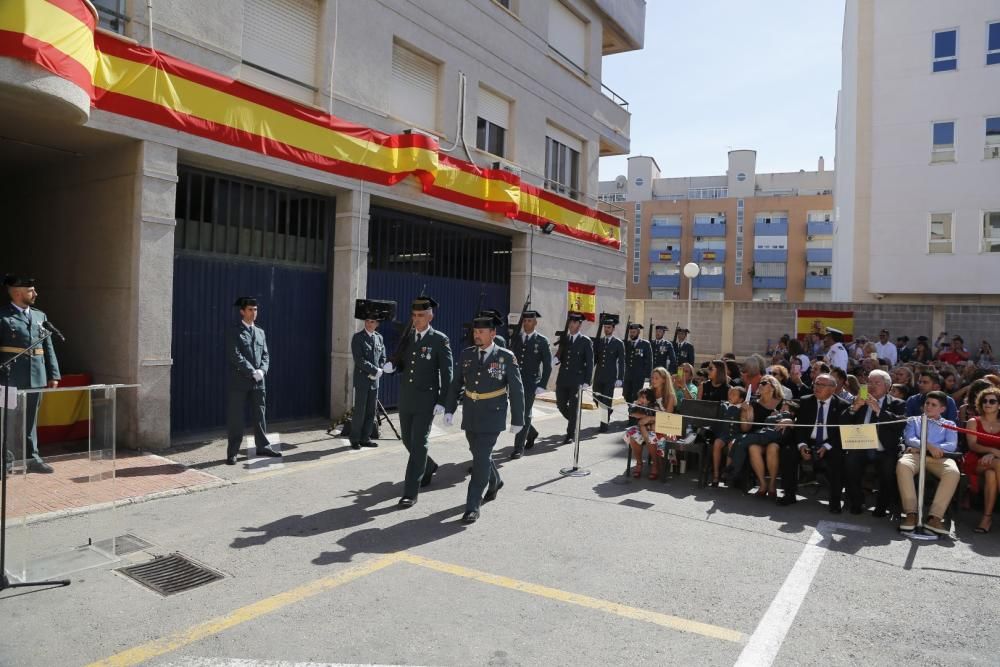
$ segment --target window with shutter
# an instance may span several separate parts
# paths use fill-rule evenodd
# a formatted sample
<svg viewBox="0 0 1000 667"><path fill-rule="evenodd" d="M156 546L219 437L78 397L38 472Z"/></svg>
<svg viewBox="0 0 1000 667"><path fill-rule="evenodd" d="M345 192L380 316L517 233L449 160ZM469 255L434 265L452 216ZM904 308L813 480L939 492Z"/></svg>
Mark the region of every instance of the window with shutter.
<svg viewBox="0 0 1000 667"><path fill-rule="evenodd" d="M318 0L246 0L245 6L242 60L244 64L315 90L318 46L318 33L320 9Z"/></svg>
<svg viewBox="0 0 1000 667"><path fill-rule="evenodd" d="M581 70L586 72L587 66L586 56L587 36L587 24L559 0L550 0L548 39L549 45Z"/></svg>
<svg viewBox="0 0 1000 667"><path fill-rule="evenodd" d="M476 144L479 149L500 157L506 157L506 137L510 114L510 104L507 100L484 88L479 88L479 94Z"/></svg>
<svg viewBox="0 0 1000 667"><path fill-rule="evenodd" d="M397 43L393 43L392 78L390 96L390 112L396 117L411 123L420 128L431 130L436 129L439 65L434 62Z"/></svg>

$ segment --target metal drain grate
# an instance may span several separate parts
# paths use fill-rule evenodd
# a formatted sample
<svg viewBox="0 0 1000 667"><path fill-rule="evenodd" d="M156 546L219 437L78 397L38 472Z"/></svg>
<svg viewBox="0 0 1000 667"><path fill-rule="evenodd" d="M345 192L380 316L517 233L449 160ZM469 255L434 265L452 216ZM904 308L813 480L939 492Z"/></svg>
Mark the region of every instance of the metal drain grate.
<svg viewBox="0 0 1000 667"><path fill-rule="evenodd" d="M153 547L153 544L149 542L131 534L125 534L115 538L111 538L93 543L93 547L102 551L120 556L135 553Z"/></svg>
<svg viewBox="0 0 1000 667"><path fill-rule="evenodd" d="M167 596L182 592L222 579L223 575L191 560L181 554L176 553L166 556L160 556L149 562L122 568L118 571L157 593Z"/></svg>

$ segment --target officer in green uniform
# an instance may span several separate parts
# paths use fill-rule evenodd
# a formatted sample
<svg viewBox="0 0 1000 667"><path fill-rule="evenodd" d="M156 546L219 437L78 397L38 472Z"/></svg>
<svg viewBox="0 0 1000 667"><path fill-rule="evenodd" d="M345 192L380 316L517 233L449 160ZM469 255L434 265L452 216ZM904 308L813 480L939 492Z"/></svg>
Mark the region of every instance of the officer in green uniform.
<svg viewBox="0 0 1000 667"><path fill-rule="evenodd" d="M228 441L226 465L235 465L245 429L245 416L246 406L250 408L254 431L256 453L260 456L281 457L280 453L272 449L266 436L265 397L266 393L264 378L269 369L269 354L264 331L255 324L258 313L258 301L252 297L239 297L234 304L239 310L241 320L230 328L226 350L229 369L227 420Z"/></svg>
<svg viewBox="0 0 1000 667"><path fill-rule="evenodd" d="M489 318L496 318L501 324L497 326L502 326L503 322L503 318L501 314L498 310L488 309L479 311L476 315L476 319ZM501 347L507 348L508 346L505 337L499 333L497 333L495 339L495 344Z"/></svg>
<svg viewBox="0 0 1000 667"><path fill-rule="evenodd" d="M567 444L573 441L575 436L577 410L581 389L589 389L590 383L594 368L594 354L591 340L580 333L584 315L572 311L567 318L567 331L562 334L558 357L553 364L559 366L556 384L556 392L557 406L560 412L567 421L567 431L562 444Z"/></svg>
<svg viewBox="0 0 1000 667"><path fill-rule="evenodd" d="M354 368L353 378L354 398L350 432L350 441L352 449L358 450L362 447L378 447L377 443L371 441L376 415L379 379L383 372L382 367L386 362L386 352L382 336L377 330L380 320L389 319L389 308L395 309L395 302L378 302L365 299L356 299L355 318L364 321L364 328L352 337L351 346Z"/></svg>
<svg viewBox="0 0 1000 667"><path fill-rule="evenodd" d="M510 458L517 459L523 455L524 450L532 448L538 433L532 424L531 418L535 397L546 390L552 370L552 356L548 338L536 331L539 314L536 310L526 310L522 315L522 331L512 339L510 348L517 358L521 371L521 375L524 387L525 405L525 428L515 436L514 449ZM498 335L494 342L500 340Z"/></svg>
<svg viewBox="0 0 1000 667"><path fill-rule="evenodd" d="M595 401L600 405L606 406L609 422L612 411L611 407L615 388L623 386L625 361L625 349L622 340L614 336L614 330L619 322L619 316L615 314L603 314L601 321L603 328L603 335L595 339L594 346L595 369L593 383L594 393L601 396L595 396ZM602 433L607 431L607 422L602 421L599 429Z"/></svg>
<svg viewBox="0 0 1000 667"><path fill-rule="evenodd" d="M642 324L633 322L629 324L625 346L625 377L623 385L623 397L627 404L634 404L638 396L639 392L651 377L653 352L649 341L641 338L640 334L643 328ZM634 419L630 417L628 422L632 423Z"/></svg>
<svg viewBox="0 0 1000 667"><path fill-rule="evenodd" d="M32 351L14 362L7 377L0 380L12 389L56 388L61 377L51 337L32 347L31 343L44 335L43 324L47 319L45 313L33 307L37 297L34 279L7 275L3 280L11 301L0 310L0 363L6 362L30 347ZM23 413L25 422L27 469L33 472L50 473L54 470L40 456L37 443L37 419L41 396L37 393L27 394ZM7 452L5 464L9 466L14 457L12 452Z"/></svg>
<svg viewBox="0 0 1000 667"><path fill-rule="evenodd" d="M676 372L677 362L675 351L673 344L670 340L665 337L667 327L663 325L656 325L655 330L656 339L652 342L654 353L653 368L662 367L667 369L671 374Z"/></svg>
<svg viewBox="0 0 1000 667"><path fill-rule="evenodd" d="M686 363L694 364L695 360L695 348L687 339L688 334L690 333L689 329L681 327L676 330L677 340L676 344L674 345L677 363L678 365Z"/></svg>
<svg viewBox="0 0 1000 667"><path fill-rule="evenodd" d="M495 342L497 326L503 321L495 316L474 319L473 328L475 344L463 350L459 358L458 368L445 401L445 423L451 425L459 398L463 397L462 428L465 432L473 458L472 474L468 488L465 514L462 518L463 523L474 523L479 517L481 503L493 501L504 484L491 456L499 435L507 427L507 404L509 399L511 409L511 433L517 434L523 430L525 412L524 391L516 358L510 350L498 346Z"/></svg>
<svg viewBox="0 0 1000 667"><path fill-rule="evenodd" d="M391 361L382 366L385 373L400 372L400 387L398 411L402 440L409 453L403 495L399 502L400 507L407 508L416 504L419 488L428 486L438 466L428 454L428 440L434 415L444 414L445 398L453 377L453 359L448 337L430 326L437 303L434 299L424 296L414 300L411 305L412 330L399 360L401 366L397 369Z"/></svg>

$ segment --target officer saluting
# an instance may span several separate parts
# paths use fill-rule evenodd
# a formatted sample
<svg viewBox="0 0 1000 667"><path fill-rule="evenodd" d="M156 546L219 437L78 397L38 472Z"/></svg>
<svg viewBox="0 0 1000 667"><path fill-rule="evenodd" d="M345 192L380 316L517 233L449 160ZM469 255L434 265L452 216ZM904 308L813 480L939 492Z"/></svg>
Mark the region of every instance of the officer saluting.
<svg viewBox="0 0 1000 667"><path fill-rule="evenodd" d="M462 518L463 523L473 523L478 520L481 503L493 501L504 484L491 456L499 434L506 428L508 399L511 411L511 432L517 434L523 430L524 418L524 392L516 358L511 351L495 344L496 328L503 321L494 317L475 318L473 325L475 345L464 349L459 358L458 370L451 385L445 404L445 422L450 426L460 397L464 395L462 424L473 458L472 475L469 483L465 512Z"/></svg>
<svg viewBox="0 0 1000 667"><path fill-rule="evenodd" d="M438 466L428 454L428 441L433 417L444 412L445 398L453 377L453 359L448 337L430 326L437 303L434 299L422 295L411 303L412 331L406 339L399 358L400 388L398 411L402 441L409 453L403 495L398 504L405 509L416 504L419 488L429 486ZM385 373L392 373L397 370L391 361L382 366Z"/></svg>
<svg viewBox="0 0 1000 667"><path fill-rule="evenodd" d="M395 302L376 301L356 299L355 318L364 321L364 328L352 336L351 349L354 362L353 385L355 394L351 422L350 439L351 447L356 450L362 447L378 447L371 439L376 415L379 379L383 372L382 367L386 362L386 352L382 336L377 330L380 321L391 318L391 312L395 307Z"/></svg>
<svg viewBox="0 0 1000 667"><path fill-rule="evenodd" d="M693 344L686 340L690 331L686 328L678 328L676 331L677 337L677 341L675 345L675 352L677 365L687 363L694 364L695 360L695 350ZM671 369L674 373L677 369Z"/></svg>
<svg viewBox="0 0 1000 667"><path fill-rule="evenodd" d="M532 411L535 397L546 390L552 370L552 357L548 339L536 331L537 319L541 317L536 310L525 310L521 316L522 331L512 339L510 348L518 360L524 387L525 405L525 428L515 436L514 449L510 458L517 459L523 455L524 450L533 448L538 433L531 423Z"/></svg>
<svg viewBox="0 0 1000 667"><path fill-rule="evenodd" d="M619 316L615 314L602 314L603 335L595 340L594 346L595 368L593 386L595 394L601 394L595 398L599 405L606 405L609 422L612 411L612 404L615 387L623 387L625 360L625 350L622 340L614 336L614 330L619 322ZM608 427L606 422L602 421L599 431L603 433L607 431Z"/></svg>
<svg viewBox="0 0 1000 667"><path fill-rule="evenodd" d="M663 325L656 325L655 330L655 339L652 343L653 351L653 368L659 367L666 368L672 373L676 372L677 365L677 361L674 348L672 342L664 337L667 327Z"/></svg>
<svg viewBox="0 0 1000 667"><path fill-rule="evenodd" d="M576 312L570 312L567 318L567 330L563 332L559 347L559 355L556 363L560 366L556 383L557 408L567 421L567 431L562 444L573 442L575 435L577 410L581 387L588 389L594 367L594 354L591 340L579 333L584 316Z"/></svg>
<svg viewBox="0 0 1000 667"><path fill-rule="evenodd" d="M266 436L265 397L265 385L264 378L269 369L269 355L264 331L255 325L258 312L258 301L251 297L239 297L234 305L239 308L241 321L231 327L227 343L227 357L230 366L227 414L228 443L226 464L235 466L245 427L245 409L249 404L254 427L256 451L258 455L280 458L281 454L271 449Z"/></svg>
<svg viewBox="0 0 1000 667"><path fill-rule="evenodd" d="M625 377L623 385L623 397L627 404L634 404L638 396L639 392L650 378L652 371L653 354L650 342L639 337L644 325L637 323L630 323L628 329L625 344Z"/></svg>
<svg viewBox="0 0 1000 667"><path fill-rule="evenodd" d="M31 343L42 336L43 323L47 320L45 313L33 308L37 295L34 279L7 275L3 282L11 301L0 309L0 362L5 362L30 347ZM44 342L33 347L29 353L15 361L10 369L8 377L0 379L14 391L18 389L33 389L58 386L61 377L51 338L46 338ZM37 418L41 395L37 393L26 394L25 422L27 469L32 472L50 473L54 470L40 456L37 444ZM10 466L13 456L8 451L4 464Z"/></svg>

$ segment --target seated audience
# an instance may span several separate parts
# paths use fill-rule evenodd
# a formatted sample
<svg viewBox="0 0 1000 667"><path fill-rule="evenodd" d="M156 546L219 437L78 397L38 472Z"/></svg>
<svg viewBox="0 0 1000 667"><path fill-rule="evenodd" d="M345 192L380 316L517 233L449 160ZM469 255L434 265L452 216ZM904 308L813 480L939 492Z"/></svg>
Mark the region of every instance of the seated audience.
<svg viewBox="0 0 1000 667"><path fill-rule="evenodd" d="M794 397L794 391L790 383L790 375L788 370L782 365L772 365L767 369L767 373L777 379L781 385L782 396L786 400L792 400Z"/></svg>
<svg viewBox="0 0 1000 667"><path fill-rule="evenodd" d="M673 387L675 392L677 406L685 399L696 399L698 394L698 387L695 381L695 373L692 364L688 363L683 363L678 366L678 371L673 377Z"/></svg>
<svg viewBox="0 0 1000 667"><path fill-rule="evenodd" d="M863 473L868 462L874 463L878 476L878 494L873 516L880 518L888 516L890 507L896 506L897 488L895 478L895 470L905 423L905 403L888 395L891 379L885 371L877 370L868 375L868 399L856 397L844 422L856 424L877 424L877 449L845 451L845 475L848 504L851 514L861 514L864 508Z"/></svg>
<svg viewBox="0 0 1000 667"><path fill-rule="evenodd" d="M677 399L671 383L669 371L663 367L658 367L653 369L650 380L650 386L654 391L656 405L656 409L672 413L676 411Z"/></svg>
<svg viewBox="0 0 1000 667"><path fill-rule="evenodd" d="M917 384L918 393L910 397L907 401L906 405L908 418L922 415L922 405L925 397L930 391L941 391L941 380L939 375L933 371L921 371ZM949 396L945 395L946 400L945 403L946 409L944 417L950 421L954 422L958 417L958 409L953 399Z"/></svg>
<svg viewBox="0 0 1000 667"><path fill-rule="evenodd" d="M736 423L740 420L741 408L746 399L746 390L742 387L729 387L727 401L723 402L722 418L730 422L716 425L713 429L715 436L713 441L712 452L713 475L711 486L718 487L720 479L720 472L723 453L728 455L729 449L737 434Z"/></svg>
<svg viewBox="0 0 1000 667"><path fill-rule="evenodd" d="M940 480L923 527L937 534L947 535L949 531L945 527L943 518L960 479L960 473L956 462L944 455L957 451L957 432L943 427L956 425L944 417L949 397L938 389L927 392L923 402L923 413L927 418L927 454L925 463L926 471ZM920 471L921 419L917 416L911 416L907 421L904 432L905 450L896 467L896 476L904 517L898 529L905 532L914 530L917 525L917 502L914 476Z"/></svg>
<svg viewBox="0 0 1000 667"><path fill-rule="evenodd" d="M661 471L663 462L657 451L657 437L654 429L655 425L655 414L657 410L657 399L655 391L651 388L645 388L640 391L635 403L628 415L635 420L635 425L626 430L625 439L631 449L636 464L632 471L632 477L637 478L641 477L643 469L643 451L644 445L649 454L651 469L648 479L657 479Z"/></svg>
<svg viewBox="0 0 1000 667"><path fill-rule="evenodd" d="M910 396L910 392L907 386L903 384L893 384L890 390L890 395L905 402Z"/></svg>
<svg viewBox="0 0 1000 667"><path fill-rule="evenodd" d="M992 514L996 503L1000 478L1000 389L990 386L979 391L975 399L976 415L967 421L966 428L979 434L997 437L981 437L977 435L967 434L968 451L965 455L963 466L971 479L975 479L978 487L978 475L984 475L984 504L982 517L974 531L978 533L990 532L992 525Z"/></svg>
<svg viewBox="0 0 1000 667"><path fill-rule="evenodd" d="M702 400L720 402L727 400L730 387L726 364L723 360L719 359L709 362L708 369L708 377L700 386L698 392L698 399Z"/></svg>
<svg viewBox="0 0 1000 667"><path fill-rule="evenodd" d="M738 433L731 449L730 461L727 470L728 483L732 484L740 475L752 445L766 447L769 443L776 442L780 437L775 425L767 419L777 413L784 399L781 391L781 387L776 378L765 375L759 380L757 396L747 398L741 409L740 433ZM756 455L760 460L754 471L757 476L759 484L758 496L767 495L768 487L764 478L764 465L762 452L758 449Z"/></svg>

